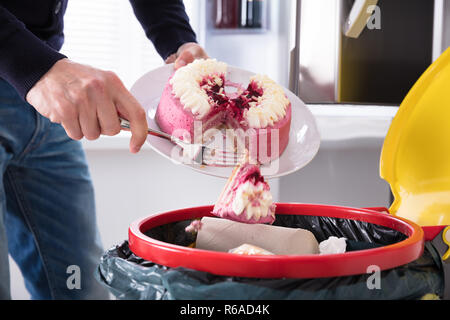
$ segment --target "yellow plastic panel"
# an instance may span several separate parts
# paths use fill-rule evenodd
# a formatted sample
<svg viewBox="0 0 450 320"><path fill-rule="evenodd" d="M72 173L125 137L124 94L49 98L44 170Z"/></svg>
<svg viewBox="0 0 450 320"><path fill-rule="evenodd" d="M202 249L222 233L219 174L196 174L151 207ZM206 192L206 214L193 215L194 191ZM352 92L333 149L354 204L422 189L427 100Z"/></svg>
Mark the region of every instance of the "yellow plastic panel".
<svg viewBox="0 0 450 320"><path fill-rule="evenodd" d="M391 125L385 140L380 161L380 174L390 185L395 198L390 210L392 214L404 217L422 226L439 225L450 225L450 48L448 48L437 61L433 63L415 84L402 103Z"/></svg>

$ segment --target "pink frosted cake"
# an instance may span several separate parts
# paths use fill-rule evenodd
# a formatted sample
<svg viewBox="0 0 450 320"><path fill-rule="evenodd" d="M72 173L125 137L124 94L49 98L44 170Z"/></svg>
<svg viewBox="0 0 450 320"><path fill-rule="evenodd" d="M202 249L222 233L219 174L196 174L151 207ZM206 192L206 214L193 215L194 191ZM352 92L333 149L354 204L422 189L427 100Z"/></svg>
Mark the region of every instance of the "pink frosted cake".
<svg viewBox="0 0 450 320"><path fill-rule="evenodd" d="M275 219L275 210L276 206L273 203L269 185L265 182L263 177L260 172L259 166L247 163L238 165L234 170L232 174L228 180L217 201L213 209L212 213L217 216L235 221L247 223L267 223L272 224Z"/></svg>
<svg viewBox="0 0 450 320"><path fill-rule="evenodd" d="M216 128L235 129L241 129L244 134L245 148L249 150L251 158L263 163L279 157L286 147L288 143L291 118L291 104L285 94L283 88L265 75L256 75L250 78L248 87L238 87L237 91L231 93L230 87L237 86L227 82L226 78L227 70L227 64L211 59L197 60L192 63L177 70L168 81L163 92L156 114L156 120L162 131L180 138L194 140L198 134L203 135L207 130Z"/></svg>

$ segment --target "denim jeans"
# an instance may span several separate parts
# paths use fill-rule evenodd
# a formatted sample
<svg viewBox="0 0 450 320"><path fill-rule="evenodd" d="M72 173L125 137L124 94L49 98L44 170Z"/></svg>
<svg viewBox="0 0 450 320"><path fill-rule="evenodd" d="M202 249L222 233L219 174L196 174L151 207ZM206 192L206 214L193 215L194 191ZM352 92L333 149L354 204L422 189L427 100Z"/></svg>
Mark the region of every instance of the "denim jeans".
<svg viewBox="0 0 450 320"><path fill-rule="evenodd" d="M10 299L10 282L8 258L8 251L19 267L32 299L108 299L108 292L94 279L94 272L103 251L96 223L94 193L92 184L84 153L79 141L70 140L61 125L52 123L46 118L37 113L33 107L21 99L13 88L5 81L0 78L0 179L0 247L0 299Z"/></svg>

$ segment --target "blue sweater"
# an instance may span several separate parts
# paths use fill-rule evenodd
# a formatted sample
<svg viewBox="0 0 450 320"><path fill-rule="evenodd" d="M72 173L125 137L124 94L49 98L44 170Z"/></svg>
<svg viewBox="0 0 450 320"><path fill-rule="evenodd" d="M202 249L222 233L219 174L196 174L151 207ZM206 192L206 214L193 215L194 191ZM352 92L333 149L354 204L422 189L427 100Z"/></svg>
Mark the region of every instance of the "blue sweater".
<svg viewBox="0 0 450 320"><path fill-rule="evenodd" d="M34 85L53 65L57 60L67 57L58 52L64 43L63 22L63 17L66 10L68 0L0 0L0 76L11 84L23 98ZM153 43L156 49L163 59L177 51L178 47L184 43L196 41L196 37L189 23L182 0L130 0L133 9L147 36Z"/></svg>

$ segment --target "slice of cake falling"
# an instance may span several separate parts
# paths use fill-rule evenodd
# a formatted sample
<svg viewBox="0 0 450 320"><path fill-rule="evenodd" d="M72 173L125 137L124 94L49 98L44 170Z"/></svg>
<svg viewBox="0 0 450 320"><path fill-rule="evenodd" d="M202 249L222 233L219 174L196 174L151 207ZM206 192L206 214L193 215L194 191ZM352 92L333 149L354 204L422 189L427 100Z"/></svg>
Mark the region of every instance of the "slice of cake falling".
<svg viewBox="0 0 450 320"><path fill-rule="evenodd" d="M228 219L245 223L267 223L272 224L275 219L275 208L270 191L270 187L261 174L259 166L245 162L237 166L232 173L220 195L218 200L215 205L212 213L217 216Z"/></svg>

